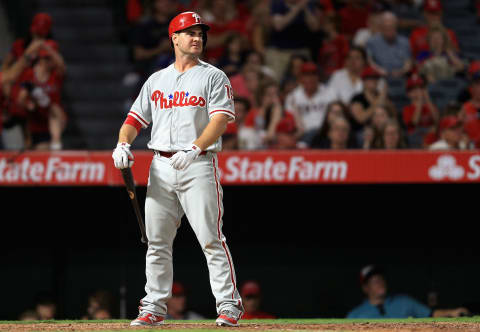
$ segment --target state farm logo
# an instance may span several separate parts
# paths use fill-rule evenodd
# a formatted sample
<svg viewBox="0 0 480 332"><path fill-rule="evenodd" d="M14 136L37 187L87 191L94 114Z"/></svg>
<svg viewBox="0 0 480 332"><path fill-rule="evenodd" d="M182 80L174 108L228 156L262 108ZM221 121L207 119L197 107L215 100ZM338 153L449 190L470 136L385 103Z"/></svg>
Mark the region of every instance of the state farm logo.
<svg viewBox="0 0 480 332"><path fill-rule="evenodd" d="M8 162L6 158L0 158L0 183L41 183L45 182L50 183L100 183L104 181L106 172L105 166L102 162L80 161L67 161L57 157L50 157L44 160L32 161L28 156L22 160L17 162Z"/></svg>
<svg viewBox="0 0 480 332"><path fill-rule="evenodd" d="M480 179L480 155L472 155L468 160L468 164L464 164L464 166L457 164L457 160L454 156L450 155L442 155L437 159L437 164L433 166L429 169L428 173L431 179L439 181L444 180L450 180L454 181L467 180L471 181Z"/></svg>
<svg viewBox="0 0 480 332"><path fill-rule="evenodd" d="M432 179L437 180L441 180L445 179L456 180L462 179L465 173L464 168L458 165L455 157L450 155L443 155L438 158L436 165L432 166L429 170L429 175Z"/></svg>

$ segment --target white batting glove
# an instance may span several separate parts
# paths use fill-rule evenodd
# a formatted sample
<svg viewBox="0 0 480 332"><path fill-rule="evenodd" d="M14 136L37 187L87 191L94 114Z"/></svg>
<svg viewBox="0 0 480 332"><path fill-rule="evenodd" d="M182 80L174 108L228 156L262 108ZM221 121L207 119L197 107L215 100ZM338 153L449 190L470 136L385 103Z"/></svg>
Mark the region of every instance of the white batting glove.
<svg viewBox="0 0 480 332"><path fill-rule="evenodd" d="M193 144L192 144L191 148L187 150L183 151L179 151L173 155L170 159L170 163L173 168L177 170L183 170L187 168L200 154L202 151L197 145Z"/></svg>
<svg viewBox="0 0 480 332"><path fill-rule="evenodd" d="M115 148L113 152L112 157L114 161L114 164L117 169L122 169L131 167L134 163L134 157L130 150L130 144L126 143L118 143L116 148Z"/></svg>

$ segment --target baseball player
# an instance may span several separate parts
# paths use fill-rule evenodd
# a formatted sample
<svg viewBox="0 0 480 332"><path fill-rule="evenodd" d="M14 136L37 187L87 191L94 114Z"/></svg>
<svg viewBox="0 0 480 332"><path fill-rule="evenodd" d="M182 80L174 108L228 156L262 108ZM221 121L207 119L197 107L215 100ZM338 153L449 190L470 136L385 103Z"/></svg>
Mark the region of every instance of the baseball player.
<svg viewBox="0 0 480 332"><path fill-rule="evenodd" d="M171 296L173 272L172 259L172 246L182 215L186 215L205 254L209 270L211 288L215 297L218 316L216 323L223 326L236 326L244 311L241 298L237 289L235 273L232 258L222 231L223 192L219 182L218 165L216 152L221 151L221 137L229 121L234 121L235 115L231 85L226 75L219 69L198 59L207 43L207 32L209 28L196 12L183 12L172 19L169 25L169 37L175 53L175 62L168 67L152 74L144 84L120 131L118 144L113 153L114 165L119 169L131 167L135 160L129 148L141 128L152 124L151 139L147 146L155 152L150 168L145 207L146 232L149 241L146 257L146 296L140 301L140 314L130 325L161 325L167 313L166 302Z"/></svg>

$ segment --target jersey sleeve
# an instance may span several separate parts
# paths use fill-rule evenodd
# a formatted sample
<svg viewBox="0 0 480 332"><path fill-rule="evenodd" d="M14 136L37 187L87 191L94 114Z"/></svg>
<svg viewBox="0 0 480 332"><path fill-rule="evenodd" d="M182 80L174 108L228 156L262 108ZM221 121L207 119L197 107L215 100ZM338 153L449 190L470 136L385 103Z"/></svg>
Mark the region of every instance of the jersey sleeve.
<svg viewBox="0 0 480 332"><path fill-rule="evenodd" d="M151 113L150 92L150 78L144 84L140 92L132 106L128 116L130 116L137 120L141 124L143 128L147 128L151 121L152 117Z"/></svg>
<svg viewBox="0 0 480 332"><path fill-rule="evenodd" d="M229 80L225 74L221 73L213 77L210 93L208 105L208 115L210 119L215 115L221 113L225 114L229 116L229 122L233 122L235 119L235 114L233 98L233 91Z"/></svg>

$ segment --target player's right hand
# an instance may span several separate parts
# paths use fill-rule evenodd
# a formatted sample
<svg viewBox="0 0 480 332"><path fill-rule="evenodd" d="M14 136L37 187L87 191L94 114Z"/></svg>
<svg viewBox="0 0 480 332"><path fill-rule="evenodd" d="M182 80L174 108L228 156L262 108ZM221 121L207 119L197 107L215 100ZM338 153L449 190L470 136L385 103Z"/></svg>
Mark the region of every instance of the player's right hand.
<svg viewBox="0 0 480 332"><path fill-rule="evenodd" d="M115 148L113 152L112 157L114 161L114 164L117 169L121 169L128 168L132 166L134 162L134 157L130 150L130 144L124 142L122 143L118 143L116 148Z"/></svg>

